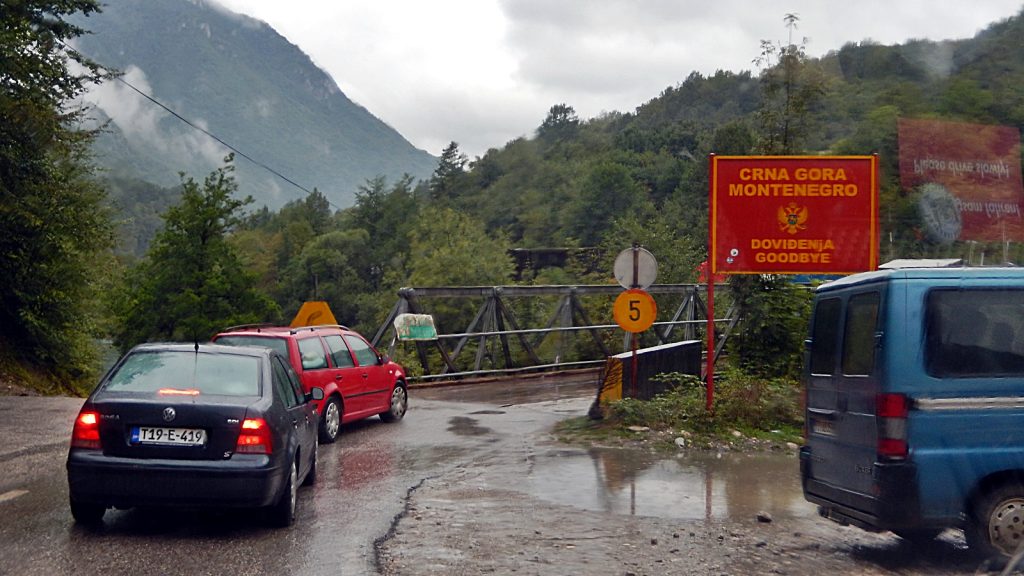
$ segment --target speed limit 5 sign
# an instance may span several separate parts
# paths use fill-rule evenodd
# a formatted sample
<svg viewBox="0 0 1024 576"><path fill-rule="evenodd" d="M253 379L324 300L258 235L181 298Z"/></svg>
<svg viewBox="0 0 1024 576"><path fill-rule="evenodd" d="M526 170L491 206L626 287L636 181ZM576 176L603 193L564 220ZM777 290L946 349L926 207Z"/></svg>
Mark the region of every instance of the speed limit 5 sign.
<svg viewBox="0 0 1024 576"><path fill-rule="evenodd" d="M651 327L655 320L657 312L657 307L655 301L651 295L642 289L630 289L621 293L616 299L613 309L613 315L616 322L623 330L634 333L642 332Z"/></svg>

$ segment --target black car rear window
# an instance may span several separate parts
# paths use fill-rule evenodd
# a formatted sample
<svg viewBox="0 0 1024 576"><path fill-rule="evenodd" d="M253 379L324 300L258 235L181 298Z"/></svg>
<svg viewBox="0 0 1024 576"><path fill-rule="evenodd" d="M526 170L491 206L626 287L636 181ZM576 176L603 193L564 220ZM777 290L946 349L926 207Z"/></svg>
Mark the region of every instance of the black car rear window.
<svg viewBox="0 0 1024 576"><path fill-rule="evenodd" d="M258 357L242 355L197 353L192 351L164 351L133 351L112 375L104 386L104 391L177 394L206 394L236 396L258 396L260 392L260 361Z"/></svg>
<svg viewBox="0 0 1024 576"><path fill-rule="evenodd" d="M252 346L269 348L277 352L286 358L289 358L287 340L282 338L251 336L221 336L215 340L216 344L232 346Z"/></svg>

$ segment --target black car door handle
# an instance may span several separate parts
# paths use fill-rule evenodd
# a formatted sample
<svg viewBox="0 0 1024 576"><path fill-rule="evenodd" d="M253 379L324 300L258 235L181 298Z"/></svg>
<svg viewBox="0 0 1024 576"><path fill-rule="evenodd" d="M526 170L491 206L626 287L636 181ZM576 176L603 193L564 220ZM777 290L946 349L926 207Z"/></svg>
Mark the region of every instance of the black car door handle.
<svg viewBox="0 0 1024 576"><path fill-rule="evenodd" d="M368 378L368 374L367 373L363 373L362 376L363 379L367 379Z"/></svg>

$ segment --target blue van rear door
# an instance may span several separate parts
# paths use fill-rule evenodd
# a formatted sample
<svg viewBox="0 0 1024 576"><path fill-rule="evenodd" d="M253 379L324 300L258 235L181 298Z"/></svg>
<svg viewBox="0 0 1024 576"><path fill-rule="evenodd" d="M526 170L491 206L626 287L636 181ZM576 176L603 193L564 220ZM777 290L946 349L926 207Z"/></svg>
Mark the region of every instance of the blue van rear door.
<svg viewBox="0 0 1024 576"><path fill-rule="evenodd" d="M845 491L867 496L871 493L873 466L876 459L877 441L877 426L875 416L875 403L879 388L879 369L876 360L880 338L883 285L876 285L820 296L816 303L813 317L807 379L807 443L811 450L810 478Z"/></svg>

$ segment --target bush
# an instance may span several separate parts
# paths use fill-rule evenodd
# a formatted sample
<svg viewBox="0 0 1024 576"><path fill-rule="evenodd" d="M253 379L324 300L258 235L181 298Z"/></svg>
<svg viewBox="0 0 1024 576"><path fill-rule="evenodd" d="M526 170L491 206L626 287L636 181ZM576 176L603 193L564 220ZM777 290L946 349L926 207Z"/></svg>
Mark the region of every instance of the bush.
<svg viewBox="0 0 1024 576"><path fill-rule="evenodd" d="M695 376L676 373L661 374L657 379L671 386L669 390L648 401L628 398L610 403L606 415L606 424L626 426L645 426L655 429L686 429L698 434L724 435L738 429L749 435L780 429L799 427L802 423L799 382L785 378L764 378L750 375L734 368L727 368L719 374L715 381L714 413L706 411L706 385Z"/></svg>
<svg viewBox="0 0 1024 576"><path fill-rule="evenodd" d="M739 324L727 343L730 358L747 373L764 378L772 378L781 375L794 379L799 378L803 356L803 343L809 323L813 293L805 287L793 283L787 276L745 275L729 278L730 294L738 306Z"/></svg>

